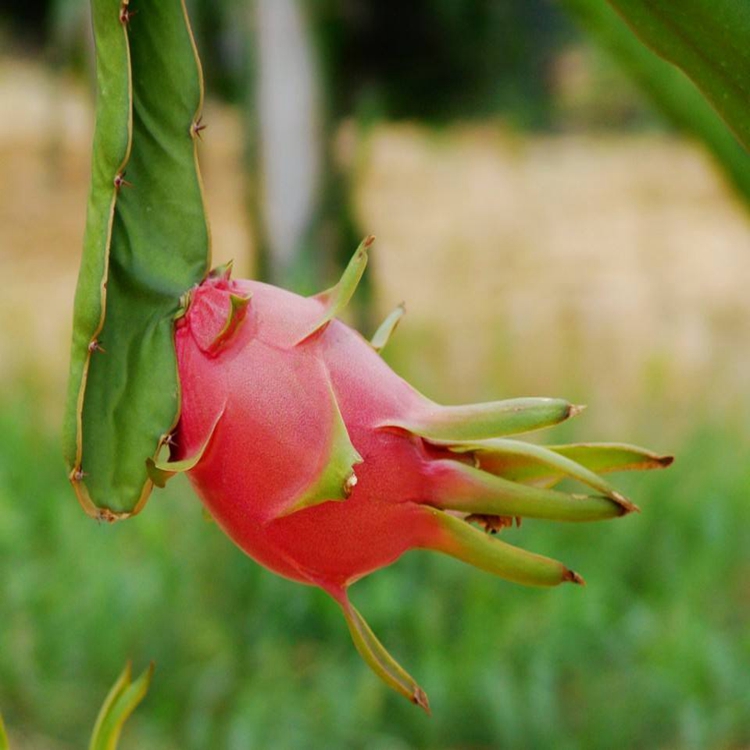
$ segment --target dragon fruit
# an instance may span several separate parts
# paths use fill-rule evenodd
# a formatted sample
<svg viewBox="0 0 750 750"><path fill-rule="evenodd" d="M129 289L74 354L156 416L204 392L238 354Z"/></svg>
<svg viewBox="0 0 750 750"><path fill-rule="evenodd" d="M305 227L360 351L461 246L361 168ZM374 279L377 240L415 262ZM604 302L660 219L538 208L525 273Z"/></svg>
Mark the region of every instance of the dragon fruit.
<svg viewBox="0 0 750 750"><path fill-rule="evenodd" d="M440 406L424 397L386 366L379 354L399 320L404 308L392 312L370 342L336 318L351 297L366 265L371 236L361 244L337 286L309 299L260 282L230 279L230 267L219 268L185 297L175 336L182 400L180 421L172 440L170 460L150 462L151 477L160 485L175 472L185 471L209 513L240 548L259 563L288 579L323 588L341 607L356 647L370 667L391 687L428 711L427 695L385 649L347 596L353 582L397 560L407 550L420 547L445 553L514 582L543 586L583 582L579 575L561 563L514 547L493 536L505 525L525 517L569 521L589 521L624 516L637 508L599 476L603 471L665 467L672 459L623 444L584 444L543 448L506 437L553 425L575 415L580 408L560 399L526 398L463 406ZM551 487L567 477L588 488L580 493L562 492Z"/></svg>

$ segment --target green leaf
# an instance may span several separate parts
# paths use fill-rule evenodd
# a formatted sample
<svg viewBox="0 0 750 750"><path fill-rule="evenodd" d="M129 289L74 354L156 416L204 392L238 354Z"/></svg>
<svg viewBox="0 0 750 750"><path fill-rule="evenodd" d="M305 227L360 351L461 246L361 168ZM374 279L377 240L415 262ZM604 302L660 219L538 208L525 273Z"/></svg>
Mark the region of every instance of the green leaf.
<svg viewBox="0 0 750 750"><path fill-rule="evenodd" d="M563 0L563 5L581 24L604 49L608 51L667 118L685 133L698 139L711 153L743 197L750 203L750 155L740 144L721 118L696 87L681 71L662 59L640 42L620 16L608 5L600 0Z"/></svg>
<svg viewBox="0 0 750 750"><path fill-rule="evenodd" d="M124 724L145 696L149 688L153 672L153 663L133 682L131 678L131 666L129 662L110 691L99 712L89 745L89 750L116 750Z"/></svg>
<svg viewBox="0 0 750 750"><path fill-rule="evenodd" d="M0 750L9 750L9 746L8 739L5 728L3 720L0 714Z"/></svg>
<svg viewBox="0 0 750 750"><path fill-rule="evenodd" d="M750 3L743 0L609 0L610 4L645 43L661 56L683 70L694 82L732 130L746 149L750 149Z"/></svg>
<svg viewBox="0 0 750 750"><path fill-rule="evenodd" d="M209 237L196 158L196 143L202 103L202 76L183 0L162 0L157 3L130 0L131 18L123 24L120 0L91 0L96 47L98 92L91 184L83 257L76 296L70 382L65 430L65 456L72 481L82 505L93 516L113 520L140 511L152 489L146 466L147 459L155 456L179 417L179 387L173 338L173 320L184 292L203 279L209 268ZM128 186L114 181L126 171Z"/></svg>

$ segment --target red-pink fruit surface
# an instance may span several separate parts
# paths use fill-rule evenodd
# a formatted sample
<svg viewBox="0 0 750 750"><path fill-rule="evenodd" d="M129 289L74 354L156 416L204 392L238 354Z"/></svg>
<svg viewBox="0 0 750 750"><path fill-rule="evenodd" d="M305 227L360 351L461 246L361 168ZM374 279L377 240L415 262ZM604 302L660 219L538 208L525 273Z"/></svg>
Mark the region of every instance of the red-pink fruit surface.
<svg viewBox="0 0 750 750"><path fill-rule="evenodd" d="M585 444L545 448L504 437L550 426L580 410L562 399L521 399L445 408L423 397L385 364L371 343L334 317L351 295L364 268L368 239L360 248L337 286L317 297L305 298L259 282L230 280L228 272L216 272L190 293L186 311L177 321L175 337L181 389L181 418L172 442L172 462L151 465L157 483L177 471L188 471L189 478L211 515L239 547L258 562L285 577L323 588L340 603L356 646L371 668L392 688L427 710L427 697L412 678L393 660L348 600L347 587L362 576L391 563L410 548L423 547L446 553L514 582L546 586L582 580L562 564L489 537L472 523L494 533L520 516L565 521L601 520L627 514L636 508L595 472L664 467L672 460L624 444ZM567 476L594 490L594 494L573 494L550 489Z"/></svg>
<svg viewBox="0 0 750 750"><path fill-rule="evenodd" d="M422 439L397 428L381 427L422 409L427 401L389 368L363 337L336 319L301 344L297 342L321 315L323 304L259 282L211 278L195 291L187 314L178 322L176 340L182 395L182 416L175 439L177 459L195 454L214 429L202 460L189 474L191 482L217 522L246 553L279 574L332 591L398 558L406 549L426 544L430 521L420 504L428 500L430 464L426 457L438 449L428 449ZM353 465L356 480L347 499L321 503L289 514L283 514L325 469L337 405L360 462ZM228 318L229 294L252 296L236 331L214 351L211 345Z"/></svg>

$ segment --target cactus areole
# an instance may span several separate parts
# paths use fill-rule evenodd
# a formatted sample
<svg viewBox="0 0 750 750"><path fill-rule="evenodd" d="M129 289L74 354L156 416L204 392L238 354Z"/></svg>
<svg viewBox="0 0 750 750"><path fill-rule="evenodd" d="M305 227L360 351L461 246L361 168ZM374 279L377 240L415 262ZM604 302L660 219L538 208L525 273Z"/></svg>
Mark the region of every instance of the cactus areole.
<svg viewBox="0 0 750 750"><path fill-rule="evenodd" d="M401 315L391 315L371 343L335 317L351 296L367 261L368 238L359 248L338 285L310 299L255 281L231 280L229 268L218 269L186 296L175 334L182 399L181 414L168 461L149 461L150 478L159 486L175 473L184 470L211 515L240 548L261 564L292 580L321 587L341 605L357 648L371 667L393 688L427 710L426 694L385 650L348 599L347 588L358 579L397 560L409 548L436 549L517 583L544 586L583 580L561 563L508 545L488 534L521 517L569 521L599 520L625 515L636 508L594 471L665 466L670 460L630 446L612 444L542 447L510 439L506 436L549 426L576 414L578 408L561 399L530 398L444 408L428 400L392 371L377 352ZM559 492L551 487L565 477L576 479L585 489L580 494Z"/></svg>

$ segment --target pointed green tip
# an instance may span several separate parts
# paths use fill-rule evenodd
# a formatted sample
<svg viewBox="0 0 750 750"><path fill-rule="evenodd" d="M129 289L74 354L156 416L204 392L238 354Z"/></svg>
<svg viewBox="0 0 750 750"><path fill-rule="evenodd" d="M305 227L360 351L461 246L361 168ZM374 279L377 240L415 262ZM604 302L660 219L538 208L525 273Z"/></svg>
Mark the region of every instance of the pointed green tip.
<svg viewBox="0 0 750 750"><path fill-rule="evenodd" d="M160 488L164 488L169 479L174 476L174 472L166 471L156 466L156 462L150 457L146 459L147 475L156 487Z"/></svg>
<svg viewBox="0 0 750 750"><path fill-rule="evenodd" d="M336 598L343 611L354 645L364 660L377 676L392 689L406 698L412 703L420 707L429 715L430 711L429 701L425 692L408 672L399 664L378 639L362 616L344 595L343 599Z"/></svg>
<svg viewBox="0 0 750 750"><path fill-rule="evenodd" d="M411 702L423 709L428 716L432 714L427 694L421 687L417 686L411 700Z"/></svg>
<svg viewBox="0 0 750 750"><path fill-rule="evenodd" d="M226 280L230 279L233 266L233 259L231 259L226 263L216 267L209 272L209 278L220 278Z"/></svg>
<svg viewBox="0 0 750 750"><path fill-rule="evenodd" d="M401 319L405 315L406 309L403 301L388 315L375 332L370 342L375 351L379 352L387 345L396 329Z"/></svg>
<svg viewBox="0 0 750 750"><path fill-rule="evenodd" d="M375 240L374 236L370 235L361 242L336 285L313 297L324 305L324 310L318 319L305 332L302 336L295 341L295 345L302 344L327 326L347 305L351 299L365 271L368 260L367 250Z"/></svg>
<svg viewBox="0 0 750 750"><path fill-rule="evenodd" d="M569 582L578 585L582 586L586 586L586 583L582 576L570 569L566 569L563 578L563 582Z"/></svg>
<svg viewBox="0 0 750 750"><path fill-rule="evenodd" d="M133 681L130 661L128 661L124 669L111 689L104 702L99 712L89 746L89 750L113 750L117 747L124 724L146 695L150 686L155 666L152 661L148 668Z"/></svg>

